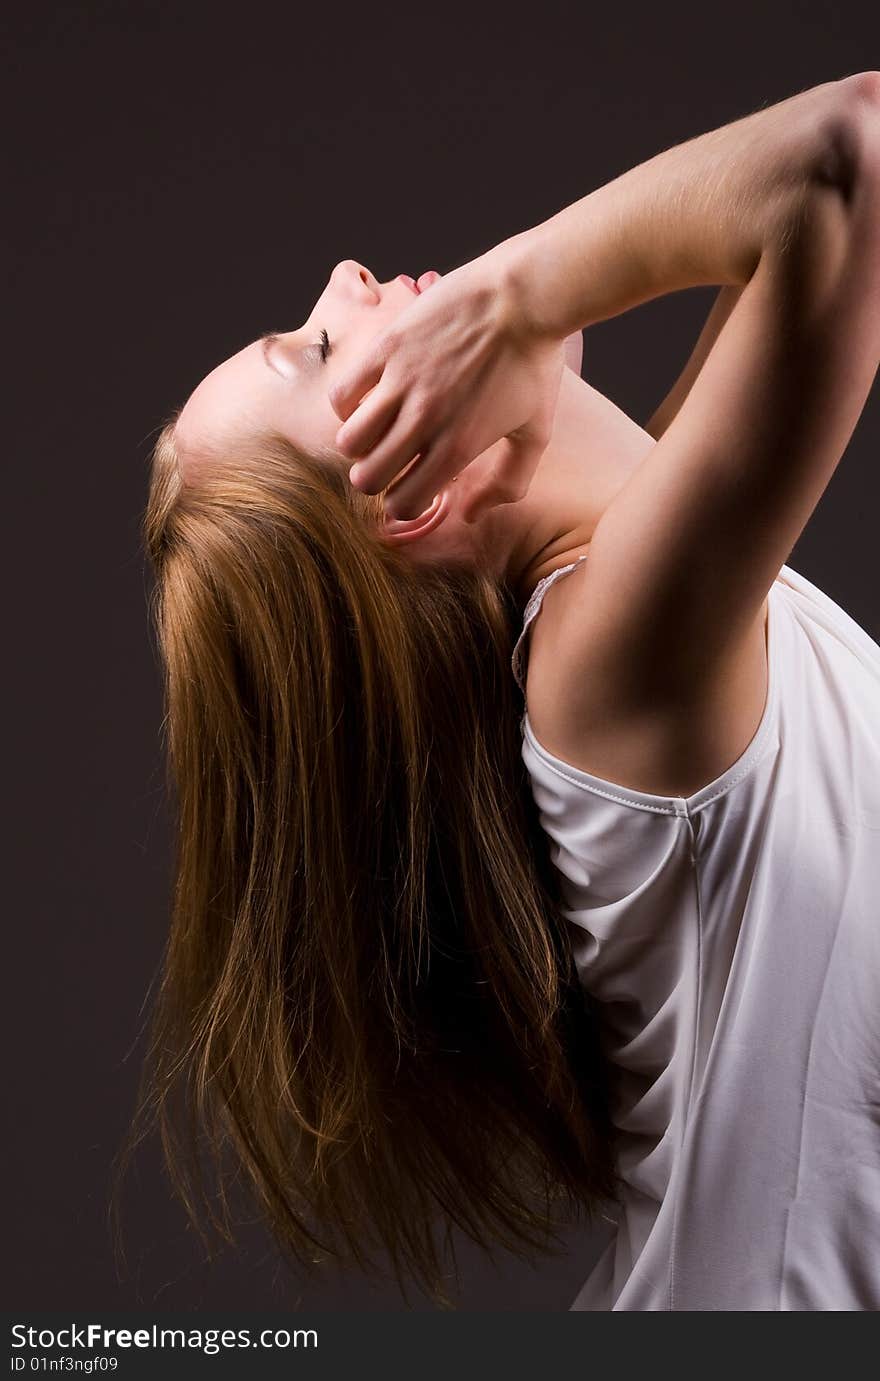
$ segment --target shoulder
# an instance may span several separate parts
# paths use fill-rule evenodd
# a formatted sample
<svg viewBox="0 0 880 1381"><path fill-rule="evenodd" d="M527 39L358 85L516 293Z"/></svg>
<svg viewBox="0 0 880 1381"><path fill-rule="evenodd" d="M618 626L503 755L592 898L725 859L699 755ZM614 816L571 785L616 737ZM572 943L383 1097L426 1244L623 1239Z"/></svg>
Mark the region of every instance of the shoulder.
<svg viewBox="0 0 880 1381"><path fill-rule="evenodd" d="M655 687L634 688L630 670L602 651L602 629L595 629L595 659L583 655L590 642L582 627L589 621L588 561L547 588L531 625L526 687L529 720L535 737L550 753L573 766L622 787L664 795L688 797L719 776L745 752L760 725L769 690L767 598L746 634L732 647L723 665L715 665L711 676L691 675L686 681L664 686L659 671ZM578 620L579 637L571 638L572 619Z"/></svg>

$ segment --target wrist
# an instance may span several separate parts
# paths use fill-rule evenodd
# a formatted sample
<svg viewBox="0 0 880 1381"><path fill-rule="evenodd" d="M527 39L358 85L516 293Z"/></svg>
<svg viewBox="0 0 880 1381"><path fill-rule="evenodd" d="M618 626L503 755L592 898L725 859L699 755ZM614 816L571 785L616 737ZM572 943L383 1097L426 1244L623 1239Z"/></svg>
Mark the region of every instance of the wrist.
<svg viewBox="0 0 880 1381"><path fill-rule="evenodd" d="M498 296L501 317L508 329L520 337L563 341L578 325L555 320L550 299L543 286L547 280L548 250L543 225L511 236L482 256Z"/></svg>

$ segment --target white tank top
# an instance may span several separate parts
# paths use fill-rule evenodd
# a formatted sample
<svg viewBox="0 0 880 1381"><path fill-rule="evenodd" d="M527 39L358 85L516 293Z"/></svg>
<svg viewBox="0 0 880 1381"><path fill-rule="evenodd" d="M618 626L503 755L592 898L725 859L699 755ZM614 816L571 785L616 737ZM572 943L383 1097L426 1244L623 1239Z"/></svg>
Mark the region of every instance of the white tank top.
<svg viewBox="0 0 880 1381"><path fill-rule="evenodd" d="M619 1171L624 1181L623 1207L609 1206L607 1240L571 1310L880 1311L880 646L837 604L803 576L784 564L768 597L769 690L761 722L748 748L724 773L689 797L663 796L621 786L563 762L539 744L524 713L522 755L561 884L580 982L598 999L603 1043L612 1074L612 1118L621 1135ZM511 667L524 693L529 627L550 584L576 568L576 561L540 581L527 604Z"/></svg>

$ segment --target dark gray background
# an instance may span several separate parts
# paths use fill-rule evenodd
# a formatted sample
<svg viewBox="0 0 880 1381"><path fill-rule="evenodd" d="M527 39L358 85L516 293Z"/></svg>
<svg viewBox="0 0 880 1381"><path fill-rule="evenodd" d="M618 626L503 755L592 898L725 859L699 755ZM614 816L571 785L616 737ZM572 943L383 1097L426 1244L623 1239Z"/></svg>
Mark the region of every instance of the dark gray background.
<svg viewBox="0 0 880 1381"><path fill-rule="evenodd" d="M394 1284L374 1289L356 1274L292 1283L256 1227L207 1267L162 1174L154 1140L141 1151L125 1200L130 1274L116 1277L106 1223L107 1168L127 1125L142 1048L143 1005L166 930L170 856L159 753L160 681L147 623L148 574L138 545L150 443L159 423L208 369L265 329L299 325L338 259L354 256L384 280L400 272L447 271L667 146L814 84L880 65L880 22L873 4L573 5L544 1L533 6L471 4L447 7L300 5L23 5L6 24L6 287L7 726L10 905L6 927L8 1135L5 1301L13 1309L403 1308ZM790 561L880 637L876 527L880 431L876 386L847 454ZM643 423L682 366L715 291L703 288L653 303L586 333L584 376ZM464 1247L464 1310L565 1311L588 1271L594 1247L574 1232L569 1254L532 1268L500 1253L497 1269Z"/></svg>

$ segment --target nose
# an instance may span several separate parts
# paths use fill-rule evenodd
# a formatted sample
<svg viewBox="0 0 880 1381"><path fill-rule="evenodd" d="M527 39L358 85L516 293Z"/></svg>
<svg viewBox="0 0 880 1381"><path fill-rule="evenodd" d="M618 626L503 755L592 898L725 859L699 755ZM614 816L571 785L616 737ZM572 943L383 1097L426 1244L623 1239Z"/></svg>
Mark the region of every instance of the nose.
<svg viewBox="0 0 880 1381"><path fill-rule="evenodd" d="M335 286L347 292L359 300L377 300L380 295L378 282L363 265L351 258L338 262L330 276Z"/></svg>

